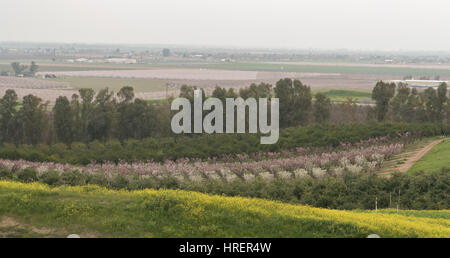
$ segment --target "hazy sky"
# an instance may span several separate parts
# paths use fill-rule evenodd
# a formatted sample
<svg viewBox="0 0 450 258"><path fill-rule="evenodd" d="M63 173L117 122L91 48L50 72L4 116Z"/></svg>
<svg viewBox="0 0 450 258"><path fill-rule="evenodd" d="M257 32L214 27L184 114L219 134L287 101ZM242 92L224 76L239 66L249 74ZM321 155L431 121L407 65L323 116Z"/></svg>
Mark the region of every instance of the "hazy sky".
<svg viewBox="0 0 450 258"><path fill-rule="evenodd" d="M2 0L0 6L0 41L33 41L50 42L176 44L255 47L277 47L327 49L400 50L441 50L450 51L450 1L446 0Z"/></svg>

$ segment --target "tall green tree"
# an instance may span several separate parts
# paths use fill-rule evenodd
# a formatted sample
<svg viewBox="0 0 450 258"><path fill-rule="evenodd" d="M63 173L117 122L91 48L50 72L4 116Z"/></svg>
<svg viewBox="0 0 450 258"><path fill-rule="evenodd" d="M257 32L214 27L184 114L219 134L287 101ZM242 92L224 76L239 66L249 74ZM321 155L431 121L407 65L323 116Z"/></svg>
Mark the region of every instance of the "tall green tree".
<svg viewBox="0 0 450 258"><path fill-rule="evenodd" d="M140 99L135 99L133 103L129 103L124 105L121 105L118 110L119 116L118 130L119 132L119 139L126 139L131 138L140 139L152 136L156 134L157 123L155 122L157 113L153 105L144 100Z"/></svg>
<svg viewBox="0 0 450 258"><path fill-rule="evenodd" d="M402 112L402 121L409 122L415 122L419 121L419 116L418 112L422 109L422 104L421 97L420 97L416 88L413 88L410 93L407 100L404 109L400 112Z"/></svg>
<svg viewBox="0 0 450 258"><path fill-rule="evenodd" d="M311 92L310 87L302 84L301 81L297 80L292 81L289 77L278 81L274 90L275 92L275 97L279 99L280 127L286 127L298 125L303 125L307 124L309 115L312 105L312 96Z"/></svg>
<svg viewBox="0 0 450 258"><path fill-rule="evenodd" d="M330 98L326 97L326 95L322 93L318 93L316 94L315 94L314 111L314 117L316 122L318 123L322 123L328 121L330 117L331 113L331 102Z"/></svg>
<svg viewBox="0 0 450 258"><path fill-rule="evenodd" d="M372 99L375 100L376 104L376 117L378 121L382 121L385 120L387 112L388 112L389 108L389 103L391 99L394 95L396 86L395 83L386 83L382 81L379 81L373 89L372 94Z"/></svg>
<svg viewBox="0 0 450 258"><path fill-rule="evenodd" d="M24 72L27 68L27 66L26 65L22 65L18 62L13 62L12 61L11 66L16 76L23 74L24 74Z"/></svg>
<svg viewBox="0 0 450 258"><path fill-rule="evenodd" d="M73 139L73 130L75 129L71 105L66 96L61 96L56 99L55 105L53 109L54 113L54 119L53 119L56 136L58 141L68 144L72 143Z"/></svg>
<svg viewBox="0 0 450 258"><path fill-rule="evenodd" d="M269 98L271 95L272 90L272 86L271 84L263 83L257 84L253 83L248 87L239 89L239 95L244 99L250 98L250 97L254 98L258 100L260 98Z"/></svg>
<svg viewBox="0 0 450 258"><path fill-rule="evenodd" d="M393 98L390 103L393 112L393 119L396 121L405 121L410 114L411 110L408 109L407 104L408 99L410 94L410 89L407 85L400 83L397 87L397 93Z"/></svg>
<svg viewBox="0 0 450 258"><path fill-rule="evenodd" d="M13 133L15 129L12 125L12 119L16 116L18 103L18 97L15 91L11 89L7 89L5 94L0 101L0 120L1 140L7 142L11 142Z"/></svg>
<svg viewBox="0 0 450 258"><path fill-rule="evenodd" d="M442 122L445 116L445 106L446 106L448 101L447 92L447 85L446 83L442 83L438 88L437 90L438 106L437 104L438 121L441 122Z"/></svg>
<svg viewBox="0 0 450 258"><path fill-rule="evenodd" d="M108 87L99 91L95 99L95 103L94 110L92 118L89 122L88 129L89 134L91 139L104 140L109 140L113 136L114 130L114 121L116 109L116 100L114 97L114 91L109 91Z"/></svg>
<svg viewBox="0 0 450 258"><path fill-rule="evenodd" d="M121 88L117 94L118 97L121 102L121 104L125 103L129 103L134 99L134 95L135 96L133 87L129 86L125 86Z"/></svg>
<svg viewBox="0 0 450 258"><path fill-rule="evenodd" d="M36 73L39 67L33 60L30 65L29 72L29 76L35 76Z"/></svg>
<svg viewBox="0 0 450 258"><path fill-rule="evenodd" d="M120 101L118 104L117 113L118 111L118 135L119 139L138 138L142 138L148 136L153 132L151 126L153 123L151 116L151 106L145 101L138 99L131 103L134 97L134 91L132 87L126 86L121 88L117 95Z"/></svg>
<svg viewBox="0 0 450 258"><path fill-rule="evenodd" d="M42 103L42 99L31 94L23 97L23 103L21 108L19 111L22 118L23 127L24 133L24 143L31 144L35 145L41 142L48 127L48 116L47 109L48 103Z"/></svg>
<svg viewBox="0 0 450 258"><path fill-rule="evenodd" d="M440 119L440 113L442 109L440 106L440 101L437 92L434 88L430 87L425 90L423 95L423 99L425 106L425 111L427 119L425 122L427 121L432 122L438 122Z"/></svg>
<svg viewBox="0 0 450 258"><path fill-rule="evenodd" d="M84 123L81 118L81 111L80 96L77 94L73 94L71 98L70 105L70 113L71 117L70 117L72 125L72 140L75 141L79 142L86 141L87 138L83 134L83 123Z"/></svg>
<svg viewBox="0 0 450 258"><path fill-rule="evenodd" d="M211 96L215 98L217 98L221 100L223 104L225 104L225 100L227 97L227 90L218 86L216 86Z"/></svg>
<svg viewBox="0 0 450 258"><path fill-rule="evenodd" d="M95 108L94 99L95 93L93 89L85 88L79 90L79 93L81 100L80 121L80 126L79 124L80 132L81 137L82 135L83 141L89 141L93 140L89 133L88 128L94 116L94 111L95 113L94 106Z"/></svg>

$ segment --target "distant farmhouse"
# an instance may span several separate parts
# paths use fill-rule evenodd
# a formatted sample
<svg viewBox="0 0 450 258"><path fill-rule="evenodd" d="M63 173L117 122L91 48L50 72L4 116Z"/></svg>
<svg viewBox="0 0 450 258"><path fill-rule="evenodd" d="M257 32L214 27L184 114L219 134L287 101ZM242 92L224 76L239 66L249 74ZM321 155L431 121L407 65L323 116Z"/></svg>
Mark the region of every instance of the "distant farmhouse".
<svg viewBox="0 0 450 258"><path fill-rule="evenodd" d="M417 88L421 88L423 89L431 87L433 88L437 88L443 83L449 84L449 81L437 80L419 80L411 79L409 80L391 80L387 82L392 82L396 84L402 83L405 84L410 87Z"/></svg>
<svg viewBox="0 0 450 258"><path fill-rule="evenodd" d="M125 64L136 64L137 62L137 60L136 59L128 58L117 58L97 59L91 59L83 58L80 58L76 59L67 59L66 62L71 63L76 63L74 62L81 63L106 63Z"/></svg>
<svg viewBox="0 0 450 258"><path fill-rule="evenodd" d="M136 59L126 58L109 58L105 60L108 63L125 64L136 64L137 62L137 60Z"/></svg>

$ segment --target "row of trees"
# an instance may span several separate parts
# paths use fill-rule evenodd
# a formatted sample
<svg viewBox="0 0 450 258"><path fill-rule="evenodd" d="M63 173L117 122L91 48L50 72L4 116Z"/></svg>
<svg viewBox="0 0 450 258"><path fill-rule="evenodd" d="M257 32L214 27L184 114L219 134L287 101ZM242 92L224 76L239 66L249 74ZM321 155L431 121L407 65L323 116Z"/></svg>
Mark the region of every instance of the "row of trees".
<svg viewBox="0 0 450 258"><path fill-rule="evenodd" d="M332 106L330 98L329 98L321 92L314 95L315 100L313 103L313 95L309 86L302 84L302 82L298 80L293 80L289 78L278 80L274 89L272 89L272 85L264 83L257 84L253 84L246 88L242 88L239 90L239 94L236 94L232 88L227 90L223 88L218 87L213 91L212 96L220 99L224 102L226 98L234 98L239 97L246 99L251 97L256 99L263 98L270 98L273 96L279 99L280 127L284 128L299 125L305 125L312 122L322 123L328 121L330 117Z"/></svg>
<svg viewBox="0 0 450 258"><path fill-rule="evenodd" d="M15 62L11 63L11 66L14 72L15 76L24 75L22 76L29 77L34 77L39 67L33 60L30 64L30 66L20 64L19 62Z"/></svg>
<svg viewBox="0 0 450 258"><path fill-rule="evenodd" d="M140 139L151 137L157 138L173 136L170 126L171 117L175 113L170 110L171 101L153 102L135 98L132 87L124 86L117 94L105 88L96 93L91 89L81 89L69 99L64 96L59 97L52 108L35 95L26 95L20 104L15 90L8 90L0 100L0 141L18 144L30 144L62 142L68 144L75 142L107 141L113 139L123 140L131 138ZM286 78L278 81L273 89L271 84L261 83L238 90L216 87L211 96L220 99L224 102L226 98L270 98L274 97L279 98L280 127L284 128L314 123L339 122L358 122L370 120L389 120L405 122L428 122L439 123L449 121L450 107L447 95L447 85L443 84L437 89L429 88L421 92L401 84L397 86L392 83L378 82L371 93L376 103L375 107L358 105L351 100L347 103L334 104L322 93L312 94L310 87L303 84L298 80ZM180 97L188 98L193 103L195 87L181 86ZM204 90L202 100L206 99Z"/></svg>
<svg viewBox="0 0 450 258"><path fill-rule="evenodd" d="M170 109L170 101L153 102L135 98L133 88L125 85L117 94L105 88L96 93L91 89L81 89L69 99L63 95L57 98L54 106L50 110L48 102L44 103L39 97L32 95L25 96L20 104L15 90L7 90L4 96L0 100L0 126L1 132L0 141L18 144L31 144L61 142L66 143L77 142L106 141L112 139L124 140L129 138L142 139L148 137L160 137L171 136L170 121L173 113ZM327 122L330 116L331 100L321 93L316 94L316 100L313 104L310 87L303 85L299 80L284 79L277 82L274 91L269 83L253 84L236 92L232 89L216 87L211 96L221 99L224 103L226 98L270 98L274 96L280 99L280 126L285 127L308 124L310 114L313 109L315 122ZM180 97L189 98L193 103L195 86L181 86ZM207 99L203 90L203 100Z"/></svg>
<svg viewBox="0 0 450 258"><path fill-rule="evenodd" d="M170 107L167 103L155 104L134 97L133 88L124 86L117 94L107 89L101 90L97 94L91 89L80 89L78 94L74 94L70 100L64 96L60 96L56 101L54 106L50 111L48 102L44 103L39 97L30 94L24 97L20 106L18 97L14 90L7 90L4 96L0 100L0 125L2 142L9 142L19 144L30 144L59 142L70 143L74 141L85 142L96 140L104 141L115 138L119 139L134 138L138 139L158 135L167 136L171 128L162 128L162 126L170 126Z"/></svg>
<svg viewBox="0 0 450 258"><path fill-rule="evenodd" d="M415 88L411 88L404 84L386 83L382 81L377 83L372 92L372 99L376 101L375 116L378 121L389 120L408 122L430 122L441 123L446 121L450 121L449 117L450 113L450 107L447 95L447 86L444 82L436 89L430 87L420 92Z"/></svg>

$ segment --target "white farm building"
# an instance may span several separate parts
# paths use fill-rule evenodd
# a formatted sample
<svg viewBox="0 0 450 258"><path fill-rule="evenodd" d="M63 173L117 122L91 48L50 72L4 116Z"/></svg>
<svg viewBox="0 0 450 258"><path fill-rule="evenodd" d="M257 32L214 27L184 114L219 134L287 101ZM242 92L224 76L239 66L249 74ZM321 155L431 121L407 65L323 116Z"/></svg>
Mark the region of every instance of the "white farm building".
<svg viewBox="0 0 450 258"><path fill-rule="evenodd" d="M402 83L408 85L409 87L420 88L430 88L428 87L436 88L440 86L443 83L449 84L449 81L435 80L416 80L413 79L409 80L392 80L388 82L392 82L396 84Z"/></svg>

